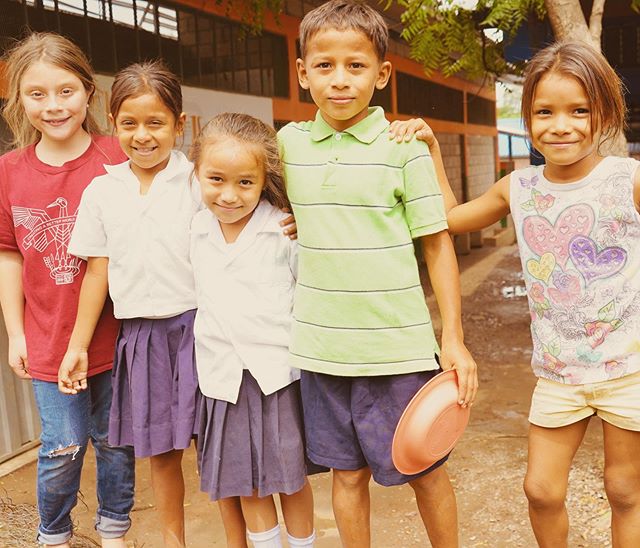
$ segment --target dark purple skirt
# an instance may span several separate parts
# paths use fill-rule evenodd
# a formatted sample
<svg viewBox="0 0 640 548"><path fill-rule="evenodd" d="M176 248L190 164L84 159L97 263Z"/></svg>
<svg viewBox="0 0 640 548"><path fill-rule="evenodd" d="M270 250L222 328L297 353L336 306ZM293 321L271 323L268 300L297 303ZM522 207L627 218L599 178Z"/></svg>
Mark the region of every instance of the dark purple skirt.
<svg viewBox="0 0 640 548"><path fill-rule="evenodd" d="M109 444L117 446L134 446L135 457L146 457L161 454L174 449L187 449L198 427L196 420L201 396L198 385L195 361L193 326L196 310L191 310L174 317L163 319L149 319L139 318L123 320L117 343L112 377L113 397L110 413L109 432Z"/></svg>
<svg viewBox="0 0 640 548"><path fill-rule="evenodd" d="M245 370L236 404L203 396L200 404L198 442L198 464L201 480L201 490L209 494L212 500L236 496L251 496L256 489L259 497L277 493L294 494L302 488L307 474L327 469L307 470L299 382L295 382L269 395L264 395L255 379Z"/></svg>

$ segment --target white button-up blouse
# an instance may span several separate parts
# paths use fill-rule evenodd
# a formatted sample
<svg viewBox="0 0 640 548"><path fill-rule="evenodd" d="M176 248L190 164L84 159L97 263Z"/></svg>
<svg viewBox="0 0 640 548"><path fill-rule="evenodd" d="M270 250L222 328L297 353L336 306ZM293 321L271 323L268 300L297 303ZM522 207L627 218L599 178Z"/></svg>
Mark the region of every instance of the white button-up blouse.
<svg viewBox="0 0 640 548"><path fill-rule="evenodd" d="M114 313L117 318L155 317L169 317L195 308L196 302L192 270L189 259L189 232L192 217L202 206L198 184L190 181L193 166L181 152L173 150L167 167L156 175L146 195L140 195L138 180L131 170L128 161L114 166L105 166L107 173L93 180L83 193L68 252L81 257L108 257L109 292L114 304Z"/></svg>
<svg viewBox="0 0 640 548"><path fill-rule="evenodd" d="M295 242L284 236L279 222L288 215L262 200L234 244L226 244L218 221L209 210L200 211L194 218L191 229L191 258L195 279L198 310L195 321L196 359L200 388L204 396L236 403L242 379L243 369L248 369L266 396L299 379L299 371L289 366L288 346L297 264L297 247Z"/></svg>

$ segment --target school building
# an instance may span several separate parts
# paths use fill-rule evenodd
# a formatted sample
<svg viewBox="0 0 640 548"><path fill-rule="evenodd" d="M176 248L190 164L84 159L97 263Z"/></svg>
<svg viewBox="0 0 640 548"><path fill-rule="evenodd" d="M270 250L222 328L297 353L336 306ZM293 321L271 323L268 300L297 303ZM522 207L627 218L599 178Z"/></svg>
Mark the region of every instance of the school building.
<svg viewBox="0 0 640 548"><path fill-rule="evenodd" d="M69 37L84 49L98 75L98 101L105 123L108 91L114 73L133 62L162 57L182 79L188 123L184 146L188 146L191 136L211 116L223 111L243 111L262 119L278 128L290 121L312 119L317 111L308 93L299 88L295 68L298 26L304 14L322 2L286 0L283 14L267 14L261 35L248 34L233 3L219 6L212 0L147 1L143 0L0 0L0 53L29 30L58 32ZM389 86L375 94L373 104L383 106L389 119L425 118L435 131L441 144L448 176L459 200L475 198L495 181L497 166L497 140L495 94L492 82L471 81L456 77L446 78L436 73L426 77L421 66L409 58L409 48L400 37L400 12L398 7L383 13L392 32L388 58L394 68ZM0 462L32 443L37 436L37 415L28 404L30 387L16 381L6 365L6 338L0 325ZM0 102L7 91L0 64ZM0 121L0 138L5 146L8 138L7 128ZM380 4L373 0L371 4L379 10Z"/></svg>

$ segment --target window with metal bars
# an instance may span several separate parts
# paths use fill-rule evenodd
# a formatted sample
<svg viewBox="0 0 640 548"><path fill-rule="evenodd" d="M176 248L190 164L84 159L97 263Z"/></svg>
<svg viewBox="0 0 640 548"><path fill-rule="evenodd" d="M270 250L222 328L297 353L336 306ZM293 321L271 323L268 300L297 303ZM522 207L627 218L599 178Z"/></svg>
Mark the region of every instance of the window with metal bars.
<svg viewBox="0 0 640 548"><path fill-rule="evenodd" d="M262 96L288 97L289 88L289 71L286 38L280 35L264 31L259 37L247 33L239 23L199 11L146 0L0 0L0 47L4 50L15 39L21 37L29 30L58 32L70 38L86 52L97 72L114 73L133 62L162 57L172 70L182 77L184 84Z"/></svg>
<svg viewBox="0 0 640 548"><path fill-rule="evenodd" d="M496 104L495 102L473 94L467 94L467 123L489 126L496 126Z"/></svg>
<svg viewBox="0 0 640 548"><path fill-rule="evenodd" d="M464 122L463 99L463 92L446 86L398 71L396 75L398 104L398 112L405 115L427 117L442 120L458 122Z"/></svg>

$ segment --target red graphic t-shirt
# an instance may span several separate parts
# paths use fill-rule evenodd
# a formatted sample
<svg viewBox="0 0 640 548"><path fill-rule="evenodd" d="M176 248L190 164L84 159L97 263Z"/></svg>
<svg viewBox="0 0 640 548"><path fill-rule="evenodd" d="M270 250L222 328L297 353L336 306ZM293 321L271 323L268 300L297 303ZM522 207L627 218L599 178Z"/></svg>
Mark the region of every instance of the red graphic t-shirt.
<svg viewBox="0 0 640 548"><path fill-rule="evenodd" d="M75 320L80 289L86 266L85 262L69 254L67 248L74 225L82 192L95 177L105 173L104 165L121 163L127 159L113 137L94 136L92 144L81 156L60 166L50 166L40 161L35 154L35 145L7 153L0 158L0 250L19 251L23 257L23 288L25 296L25 333L30 373L35 379L56 382L58 368L66 350ZM108 300L97 326L89 351L89 376L106 371L112 367L115 340L119 323L113 318L112 303Z"/></svg>

